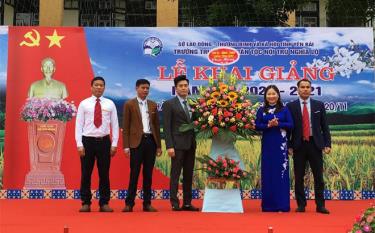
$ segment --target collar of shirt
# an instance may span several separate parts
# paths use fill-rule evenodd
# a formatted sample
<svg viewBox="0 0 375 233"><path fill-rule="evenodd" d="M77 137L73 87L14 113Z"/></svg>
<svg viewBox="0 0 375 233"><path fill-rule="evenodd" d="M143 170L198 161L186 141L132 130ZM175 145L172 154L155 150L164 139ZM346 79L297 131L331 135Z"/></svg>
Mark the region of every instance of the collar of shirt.
<svg viewBox="0 0 375 233"><path fill-rule="evenodd" d="M93 101L97 101L95 100L98 99L98 97L97 97L93 95L92 94L91 98ZM99 97L100 101L102 102L104 97L102 96Z"/></svg>
<svg viewBox="0 0 375 233"><path fill-rule="evenodd" d="M191 108L190 107L187 101L187 98L185 98L185 99L177 95L176 95L179 100L182 107L183 109L185 106L184 101L186 101L186 105L188 110L190 111ZM191 117L191 113L189 113L190 115Z"/></svg>
<svg viewBox="0 0 375 233"><path fill-rule="evenodd" d="M300 96L299 98L300 104L303 105L303 102L306 102L308 106L310 103L310 97L305 100L303 100Z"/></svg>
<svg viewBox="0 0 375 233"><path fill-rule="evenodd" d="M178 95L176 95L182 105L185 103L183 102L188 100L187 99L186 97L185 99L181 97Z"/></svg>
<svg viewBox="0 0 375 233"><path fill-rule="evenodd" d="M136 98L139 104L143 104L147 105L147 98L146 98L143 100L141 99L137 96Z"/></svg>

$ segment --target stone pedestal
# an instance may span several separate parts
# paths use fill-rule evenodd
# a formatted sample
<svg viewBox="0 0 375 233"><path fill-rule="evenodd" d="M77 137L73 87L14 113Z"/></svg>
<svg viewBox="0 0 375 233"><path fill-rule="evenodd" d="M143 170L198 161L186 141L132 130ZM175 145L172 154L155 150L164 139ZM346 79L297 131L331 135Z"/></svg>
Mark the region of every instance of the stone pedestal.
<svg viewBox="0 0 375 233"><path fill-rule="evenodd" d="M63 173L62 175L60 168L62 156L62 151L65 133L66 123L54 120L50 120L46 122L34 121L28 123L29 156L30 160L30 170L26 176L24 188L27 189L66 189Z"/></svg>

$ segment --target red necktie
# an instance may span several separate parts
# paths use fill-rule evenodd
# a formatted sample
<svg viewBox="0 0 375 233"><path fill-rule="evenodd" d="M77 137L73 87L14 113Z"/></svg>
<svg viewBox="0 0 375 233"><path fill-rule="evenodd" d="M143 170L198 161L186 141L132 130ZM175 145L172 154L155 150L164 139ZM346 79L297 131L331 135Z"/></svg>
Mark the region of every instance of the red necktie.
<svg viewBox="0 0 375 233"><path fill-rule="evenodd" d="M307 107L307 104L304 100L303 105L304 105L303 110L302 119L303 117L303 140L308 141L309 141L310 134L310 130L309 115Z"/></svg>
<svg viewBox="0 0 375 233"><path fill-rule="evenodd" d="M101 107L100 100L98 97L96 100L94 115L94 126L95 124L96 128L99 128L102 124L102 112Z"/></svg>

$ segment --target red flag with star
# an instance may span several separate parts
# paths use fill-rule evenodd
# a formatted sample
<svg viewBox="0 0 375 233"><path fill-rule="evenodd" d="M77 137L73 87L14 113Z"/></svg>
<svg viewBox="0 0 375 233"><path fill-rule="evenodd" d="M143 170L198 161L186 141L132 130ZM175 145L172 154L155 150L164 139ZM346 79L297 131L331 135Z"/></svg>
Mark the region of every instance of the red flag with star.
<svg viewBox="0 0 375 233"><path fill-rule="evenodd" d="M93 77L93 73L88 52L83 28L73 27L9 27L8 62L7 80L6 113L5 157L4 176L4 189L24 188L25 178L30 169L29 148L27 123L22 120L20 115L21 107L25 104L31 84L44 78L41 68L41 61L47 57L52 58L55 62L55 71L53 74L53 79L58 81L64 83L68 94L67 101L73 101L77 108L80 101L90 96L90 82ZM74 136L74 123L75 118L66 124L66 130L64 139L63 154L61 164L61 170L64 175L67 188L75 188L79 187L80 177L80 166Z"/></svg>

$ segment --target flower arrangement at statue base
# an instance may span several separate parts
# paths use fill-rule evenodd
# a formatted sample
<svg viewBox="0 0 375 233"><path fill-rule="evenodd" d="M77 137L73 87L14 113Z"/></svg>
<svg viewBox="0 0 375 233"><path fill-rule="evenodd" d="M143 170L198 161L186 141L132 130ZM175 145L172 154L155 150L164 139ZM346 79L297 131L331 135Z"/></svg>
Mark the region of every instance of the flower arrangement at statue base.
<svg viewBox="0 0 375 233"><path fill-rule="evenodd" d="M66 189L64 177L60 169L66 126L66 122L72 119L75 115L77 110L74 104L61 99L37 98L29 98L26 102L21 111L21 118L28 123L29 156L30 158L30 170L25 178L24 189Z"/></svg>
<svg viewBox="0 0 375 233"><path fill-rule="evenodd" d="M354 224L352 229L347 232L350 233L370 233L375 232L375 206L373 203L368 209L364 211L364 213L356 217L356 221Z"/></svg>
<svg viewBox="0 0 375 233"><path fill-rule="evenodd" d="M38 120L36 121L41 121L45 122L49 120L56 120L64 122L70 121L76 114L77 110L74 104L66 101L62 99L38 98L28 98L25 104L22 108L21 112L21 116L23 120L28 122Z"/></svg>

